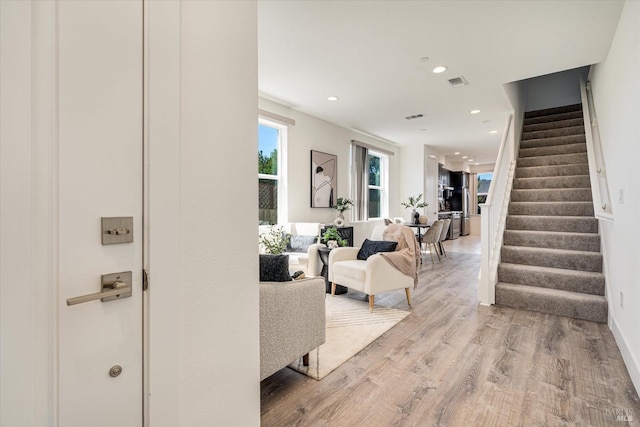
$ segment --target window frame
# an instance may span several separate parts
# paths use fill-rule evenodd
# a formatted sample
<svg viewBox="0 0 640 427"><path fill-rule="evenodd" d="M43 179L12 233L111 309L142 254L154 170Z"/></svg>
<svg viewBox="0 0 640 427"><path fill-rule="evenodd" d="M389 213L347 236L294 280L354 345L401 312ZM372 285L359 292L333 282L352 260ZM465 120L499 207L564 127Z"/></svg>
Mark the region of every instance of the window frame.
<svg viewBox="0 0 640 427"><path fill-rule="evenodd" d="M369 176L367 170L367 190L380 190L380 217L372 217L369 212L369 206L367 205L367 220L381 219L389 216L389 170L389 156L373 149L368 149L368 156L376 157L380 159L380 185L373 185L369 184ZM367 199L367 204L370 203Z"/></svg>
<svg viewBox="0 0 640 427"><path fill-rule="evenodd" d="M287 152L288 126L278 122L258 116L258 125L274 128L278 130L277 161L277 175L258 173L258 180L264 179L277 181L277 224L284 224L288 222L287 171ZM256 155L260 152L259 138L258 140L258 148Z"/></svg>

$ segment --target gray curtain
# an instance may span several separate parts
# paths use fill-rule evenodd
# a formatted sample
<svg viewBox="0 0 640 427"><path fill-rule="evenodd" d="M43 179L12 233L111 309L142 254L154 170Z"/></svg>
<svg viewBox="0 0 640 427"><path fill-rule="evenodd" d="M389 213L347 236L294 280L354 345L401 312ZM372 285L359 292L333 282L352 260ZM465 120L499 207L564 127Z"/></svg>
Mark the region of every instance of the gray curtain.
<svg viewBox="0 0 640 427"><path fill-rule="evenodd" d="M351 191L354 201L354 206L352 210L352 221L364 221L368 219L368 172L369 168L368 161L368 149L358 145L352 144L352 163L351 167L352 175L352 187Z"/></svg>

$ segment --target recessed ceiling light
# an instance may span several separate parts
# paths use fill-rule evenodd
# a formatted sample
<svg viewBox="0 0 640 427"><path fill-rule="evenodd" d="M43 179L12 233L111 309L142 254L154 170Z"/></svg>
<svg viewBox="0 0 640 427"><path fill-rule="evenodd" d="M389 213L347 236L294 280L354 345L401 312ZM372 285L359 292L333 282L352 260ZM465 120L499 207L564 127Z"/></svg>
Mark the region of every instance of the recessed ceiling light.
<svg viewBox="0 0 640 427"><path fill-rule="evenodd" d="M475 160L473 159L468 159L468 162L472 162Z"/></svg>
<svg viewBox="0 0 640 427"><path fill-rule="evenodd" d="M433 69L433 73L440 74L438 73L442 73L447 70L447 67L445 66L439 65L441 66L438 66Z"/></svg>
<svg viewBox="0 0 640 427"><path fill-rule="evenodd" d="M499 132L496 130L492 130L488 132L491 134L496 134Z"/></svg>
<svg viewBox="0 0 640 427"><path fill-rule="evenodd" d="M471 110L470 113L471 114L477 114L481 112L481 110L477 109L473 109L475 110Z"/></svg>
<svg viewBox="0 0 640 427"><path fill-rule="evenodd" d="M463 159L465 159L469 156L462 156Z"/></svg>
<svg viewBox="0 0 640 427"><path fill-rule="evenodd" d="M479 165L478 161L477 163L476 161L475 165Z"/></svg>
<svg viewBox="0 0 640 427"><path fill-rule="evenodd" d="M337 101L339 98L336 96L329 96L327 99L330 101Z"/></svg>
<svg viewBox="0 0 640 427"><path fill-rule="evenodd" d="M454 155L458 155L461 153L459 152L454 152Z"/></svg>
<svg viewBox="0 0 640 427"><path fill-rule="evenodd" d="M432 159L436 159L436 156L434 155L428 155L428 157Z"/></svg>

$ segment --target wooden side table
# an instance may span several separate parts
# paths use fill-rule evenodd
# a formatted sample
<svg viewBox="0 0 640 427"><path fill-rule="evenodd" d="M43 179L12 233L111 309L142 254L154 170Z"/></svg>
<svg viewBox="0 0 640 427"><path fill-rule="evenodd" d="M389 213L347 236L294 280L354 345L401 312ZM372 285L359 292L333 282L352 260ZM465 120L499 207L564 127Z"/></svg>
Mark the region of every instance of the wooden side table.
<svg viewBox="0 0 640 427"><path fill-rule="evenodd" d="M331 293L331 283L328 278L329 262L329 255L332 249L325 246L318 248L318 253L323 265L321 273L325 280L326 289L326 293ZM343 294L348 292L348 288L337 284L335 294Z"/></svg>

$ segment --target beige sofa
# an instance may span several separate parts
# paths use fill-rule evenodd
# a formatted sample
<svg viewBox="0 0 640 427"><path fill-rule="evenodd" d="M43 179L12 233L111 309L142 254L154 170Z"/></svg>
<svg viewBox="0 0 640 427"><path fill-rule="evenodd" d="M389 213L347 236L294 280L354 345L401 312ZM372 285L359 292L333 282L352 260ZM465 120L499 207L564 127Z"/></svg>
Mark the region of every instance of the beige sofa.
<svg viewBox="0 0 640 427"><path fill-rule="evenodd" d="M260 282L260 380L266 378L300 358L304 356L325 342L326 331L325 326L325 283L323 279L315 277L288 282Z"/></svg>

